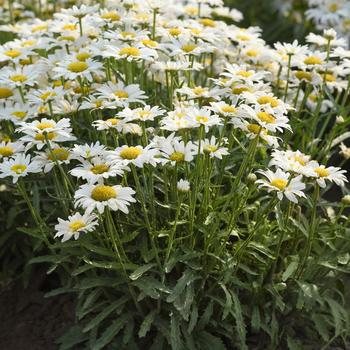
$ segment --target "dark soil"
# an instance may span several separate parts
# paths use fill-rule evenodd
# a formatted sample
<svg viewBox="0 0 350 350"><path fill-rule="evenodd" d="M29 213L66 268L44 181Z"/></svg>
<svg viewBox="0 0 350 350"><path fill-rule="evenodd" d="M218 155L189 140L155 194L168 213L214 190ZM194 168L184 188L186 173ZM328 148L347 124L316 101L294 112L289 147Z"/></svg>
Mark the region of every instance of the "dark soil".
<svg viewBox="0 0 350 350"><path fill-rule="evenodd" d="M22 281L14 282L7 286L0 288L0 350L58 350L58 345L54 342L67 331L74 324L74 307L72 295L60 295L53 297L45 298L44 295L50 285L46 273L36 272L34 276L30 279L30 283L28 287L24 289Z"/></svg>

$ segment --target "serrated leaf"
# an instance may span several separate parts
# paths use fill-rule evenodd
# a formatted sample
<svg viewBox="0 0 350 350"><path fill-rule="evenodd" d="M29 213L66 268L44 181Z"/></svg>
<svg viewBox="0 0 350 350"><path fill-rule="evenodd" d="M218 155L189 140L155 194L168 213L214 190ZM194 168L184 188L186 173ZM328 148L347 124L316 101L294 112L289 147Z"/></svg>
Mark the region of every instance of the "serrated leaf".
<svg viewBox="0 0 350 350"><path fill-rule="evenodd" d="M184 290L186 286L187 285L195 280L201 278L192 271L188 269L186 270L185 270L182 276L178 281L172 292L170 294L167 299L167 302L171 303L175 301L175 299L179 297L180 295Z"/></svg>
<svg viewBox="0 0 350 350"><path fill-rule="evenodd" d="M292 261L287 267L285 271L283 272L282 277L282 281L287 281L294 273L298 267L299 264L298 261Z"/></svg>
<svg viewBox="0 0 350 350"><path fill-rule="evenodd" d="M157 264L153 263L150 263L145 265L144 265L135 270L129 277L132 280L136 280L141 277L144 273L148 271Z"/></svg>
<svg viewBox="0 0 350 350"><path fill-rule="evenodd" d="M60 344L59 346L59 350L68 350L74 348L74 346L79 344L87 340L88 336L83 333L81 328L79 325L75 325L69 329L64 335L57 339L56 343Z"/></svg>
<svg viewBox="0 0 350 350"><path fill-rule="evenodd" d="M125 325L127 323L129 316L127 315L123 315L116 320L108 327L106 329L101 336L96 342L92 348L92 350L98 350L102 349L113 340L113 339L120 331Z"/></svg>
<svg viewBox="0 0 350 350"><path fill-rule="evenodd" d="M157 312L157 310L153 310L146 316L141 325L138 334L139 338L145 337L151 328L153 322L156 314Z"/></svg>
<svg viewBox="0 0 350 350"><path fill-rule="evenodd" d="M238 337L240 344L240 349L243 350L248 350L248 348L246 344L246 329L243 317L241 306L241 304L236 294L234 294L231 290L231 294L234 307L234 311L233 312L235 317L236 325L236 329Z"/></svg>
<svg viewBox="0 0 350 350"><path fill-rule="evenodd" d="M205 331L203 331L198 334L199 343L200 347L201 350L227 350L223 342L220 338L213 335Z"/></svg>
<svg viewBox="0 0 350 350"><path fill-rule="evenodd" d="M84 333L87 332L96 327L105 319L115 310L119 307L125 303L130 299L126 296L124 296L111 304L104 309L86 325L83 330Z"/></svg>

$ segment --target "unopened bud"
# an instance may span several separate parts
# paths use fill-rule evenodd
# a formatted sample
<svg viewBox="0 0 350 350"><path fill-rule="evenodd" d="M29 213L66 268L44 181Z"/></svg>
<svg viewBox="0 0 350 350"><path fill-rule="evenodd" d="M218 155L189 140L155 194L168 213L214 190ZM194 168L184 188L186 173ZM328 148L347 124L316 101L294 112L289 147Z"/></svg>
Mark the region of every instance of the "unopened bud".
<svg viewBox="0 0 350 350"><path fill-rule="evenodd" d="M344 121L344 118L340 115L336 117L336 124L340 124L344 123L345 119Z"/></svg>
<svg viewBox="0 0 350 350"><path fill-rule="evenodd" d="M248 174L247 178L248 182L252 182L253 183L257 180L257 176L253 173L249 173L251 174Z"/></svg>
<svg viewBox="0 0 350 350"><path fill-rule="evenodd" d="M343 204L348 206L349 204L350 206L350 195L345 195L342 199L341 201Z"/></svg>

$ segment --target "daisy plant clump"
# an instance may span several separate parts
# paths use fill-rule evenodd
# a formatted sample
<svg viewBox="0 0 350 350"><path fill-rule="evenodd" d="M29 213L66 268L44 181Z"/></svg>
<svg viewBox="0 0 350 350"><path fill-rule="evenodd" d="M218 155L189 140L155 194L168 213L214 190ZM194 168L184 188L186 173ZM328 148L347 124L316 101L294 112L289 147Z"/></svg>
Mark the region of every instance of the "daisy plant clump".
<svg viewBox="0 0 350 350"><path fill-rule="evenodd" d="M349 283L350 245L348 176L343 166L350 157L349 144L350 62L344 39L328 28L321 34L309 34L306 46L297 42L266 45L258 27L240 28L241 14L214 0L168 1L115 0L99 5L81 5L56 11L51 17L34 18L1 27L16 37L0 46L0 176L2 187L16 199L12 205L29 213L17 230L30 236L34 257L29 263L48 263L50 272L56 271L61 285L49 295L75 291L77 323L68 334L59 340L62 349L81 347L91 349L258 349L345 348L349 341Z"/></svg>

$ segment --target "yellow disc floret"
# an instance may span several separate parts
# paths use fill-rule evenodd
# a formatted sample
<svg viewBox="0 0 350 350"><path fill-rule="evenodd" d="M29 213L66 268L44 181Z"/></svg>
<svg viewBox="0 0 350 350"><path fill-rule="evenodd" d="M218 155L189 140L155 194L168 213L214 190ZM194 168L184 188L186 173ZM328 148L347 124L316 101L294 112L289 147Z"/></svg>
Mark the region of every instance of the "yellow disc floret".
<svg viewBox="0 0 350 350"><path fill-rule="evenodd" d="M109 170L109 166L105 164L100 164L96 165L90 168L90 171L96 175L102 174L108 171Z"/></svg>
<svg viewBox="0 0 350 350"><path fill-rule="evenodd" d="M3 157L8 157L12 155L13 155L14 151L13 150L10 146L4 146L0 147L0 155Z"/></svg>
<svg viewBox="0 0 350 350"><path fill-rule="evenodd" d="M84 71L88 68L88 64L86 62L82 61L78 61L76 62L72 62L68 64L68 70L75 73L79 73Z"/></svg>
<svg viewBox="0 0 350 350"><path fill-rule="evenodd" d="M180 152L176 152L176 151L172 153L169 158L170 158L171 161L180 162L184 161L185 157L184 153Z"/></svg>
<svg viewBox="0 0 350 350"><path fill-rule="evenodd" d="M69 224L69 228L74 232L78 231L78 230L83 228L87 226L86 225L82 220L75 220L77 221L73 221Z"/></svg>
<svg viewBox="0 0 350 350"><path fill-rule="evenodd" d="M116 190L111 186L103 185L98 185L92 190L91 194L91 198L95 200L100 202L107 201L111 199L116 198L117 194Z"/></svg>
<svg viewBox="0 0 350 350"><path fill-rule="evenodd" d="M273 179L270 183L270 185L275 187L282 191L283 190L285 189L288 183L288 181L284 179L280 178L275 178L277 179Z"/></svg>
<svg viewBox="0 0 350 350"><path fill-rule="evenodd" d="M27 166L22 164L16 164L11 167L11 170L17 174L22 174L27 168Z"/></svg>
<svg viewBox="0 0 350 350"><path fill-rule="evenodd" d="M135 147L127 147L123 149L122 149L120 153L120 157L127 160L132 160L137 158L142 152L143 151L139 148Z"/></svg>
<svg viewBox="0 0 350 350"><path fill-rule="evenodd" d="M320 177L326 177L330 175L329 169L328 171L327 169L320 167L315 168L314 170L318 175Z"/></svg>

